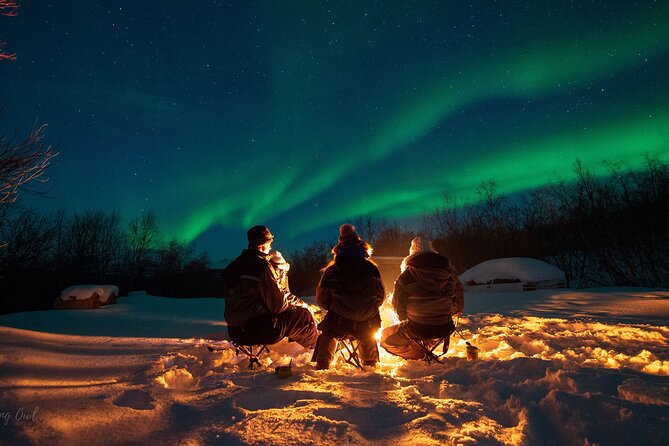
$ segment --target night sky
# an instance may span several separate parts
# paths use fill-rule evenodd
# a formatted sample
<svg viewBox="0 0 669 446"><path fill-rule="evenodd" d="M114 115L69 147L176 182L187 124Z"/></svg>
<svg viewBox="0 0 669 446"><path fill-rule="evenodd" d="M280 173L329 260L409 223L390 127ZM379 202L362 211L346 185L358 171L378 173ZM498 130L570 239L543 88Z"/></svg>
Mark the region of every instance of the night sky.
<svg viewBox="0 0 669 446"><path fill-rule="evenodd" d="M669 1L518 1L352 2L86 1L65 2L24 0L17 17L0 17L0 38L19 60L0 63L0 79L5 112L0 129L29 128L36 121L49 124L48 140L59 147L58 165L51 169L48 198L24 196L21 202L48 211L119 210L126 219L151 209L156 214L164 237L192 241L216 258L235 255L245 244L245 229L256 224L267 224L276 236L275 247L287 251L323 237L335 238L339 224L363 215L405 221L431 209L446 192L460 198L473 197L480 182L494 179L502 193L515 193L570 176L577 157L599 174L606 172L601 161L623 161L631 168L639 167L644 151L669 161Z"/></svg>

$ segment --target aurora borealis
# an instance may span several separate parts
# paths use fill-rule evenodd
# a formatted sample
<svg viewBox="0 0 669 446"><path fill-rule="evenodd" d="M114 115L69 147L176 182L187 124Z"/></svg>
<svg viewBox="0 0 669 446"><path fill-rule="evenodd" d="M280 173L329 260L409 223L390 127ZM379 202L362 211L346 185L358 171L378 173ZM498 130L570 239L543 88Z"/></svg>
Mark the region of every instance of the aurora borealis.
<svg viewBox="0 0 669 446"><path fill-rule="evenodd" d="M590 1L280 2L169 1L165 3L125 1L68 2L64 5L38 0L23 3L17 17L0 17L0 37L19 60L0 63L5 111L1 129L29 128L36 119L49 124L48 139L59 146L60 160L52 170L49 197L24 197L23 203L54 210L117 209L127 218L152 209L166 237L193 240L216 256L232 255L242 247L245 228L266 223L277 236L277 248L296 247L322 237L335 235L338 224L362 216L405 220L430 210L446 192L460 198L473 197L479 183L493 179L502 193L514 193L569 177L577 157L598 174L606 173L603 161L622 162L631 169L640 165L644 152L669 161L669 2Z"/></svg>

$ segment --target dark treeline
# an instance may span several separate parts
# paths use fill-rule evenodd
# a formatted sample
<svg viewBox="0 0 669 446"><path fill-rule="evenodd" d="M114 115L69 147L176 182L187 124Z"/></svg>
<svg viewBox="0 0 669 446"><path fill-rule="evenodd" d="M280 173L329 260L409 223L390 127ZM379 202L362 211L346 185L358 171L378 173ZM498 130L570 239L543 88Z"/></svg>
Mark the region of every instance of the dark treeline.
<svg viewBox="0 0 669 446"><path fill-rule="evenodd" d="M132 290L144 290L157 295L221 295L221 283L211 270L207 253L197 255L187 246L177 241L160 242L155 217L150 213L131 219L127 225L122 226L119 212L106 213L98 211L68 216L62 211L49 215L43 215L33 210L16 210L0 219L0 311L5 312L49 308L62 289L70 285L90 283L119 285L121 296Z"/></svg>
<svg viewBox="0 0 669 446"><path fill-rule="evenodd" d="M463 206L448 198L426 221L435 238L437 247L446 252L461 272L482 261L493 258L516 256L532 257L545 260L565 271L569 286L638 286L669 287L669 170L667 164L646 156L643 169L626 172L620 164L608 164L610 175L599 179L578 160L574 166L575 180L569 183L558 183L533 190L521 196L518 205L497 193L493 181L480 186L478 204Z"/></svg>
<svg viewBox="0 0 669 446"><path fill-rule="evenodd" d="M460 273L485 260L506 257L529 257L544 260L560 268L566 273L569 286L578 287L619 285L627 286L669 287L669 169L666 163L647 157L641 169L629 171L620 164L608 164L609 176L598 178L578 160L574 165L573 181L557 183L533 190L512 199L498 193L494 181L485 182L478 188L476 200L471 202L458 201L455 197L446 196L441 207L425 217L422 232L431 237L437 250L447 255ZM366 219L354 222L360 235L373 244L375 256L406 256L411 239L418 233L393 223ZM335 243L319 242L289 256L292 267L290 279L294 291L303 295L314 294L320 269L330 257L329 250Z"/></svg>
<svg viewBox="0 0 669 446"><path fill-rule="evenodd" d="M447 255L459 272L492 258L519 256L546 260L566 272L569 286L632 286L669 287L669 169L666 163L647 157L641 169L629 171L619 164L608 165L610 175L599 179L581 162L574 163L574 180L545 186L511 199L498 193L494 181L480 184L476 201L464 202L447 195L441 206L425 218L423 228L417 231L389 222L363 218L353 222L361 236L372 243L375 256L406 256L412 238L420 231L431 237L437 250ZM0 220L0 312L48 308L62 289L73 284L90 283L112 283L121 287L121 296L132 290L144 290L154 295L192 297L223 295L220 271L212 270L206 253L196 255L191 249L175 240L160 242L155 217L150 213L132 219L124 226L118 213L90 212L68 216L63 211L47 216L31 210L9 212L2 206ZM323 267L331 257L330 250L337 241L334 237L331 241L318 241L286 256L291 265L290 284L294 293L302 296L314 294Z"/></svg>

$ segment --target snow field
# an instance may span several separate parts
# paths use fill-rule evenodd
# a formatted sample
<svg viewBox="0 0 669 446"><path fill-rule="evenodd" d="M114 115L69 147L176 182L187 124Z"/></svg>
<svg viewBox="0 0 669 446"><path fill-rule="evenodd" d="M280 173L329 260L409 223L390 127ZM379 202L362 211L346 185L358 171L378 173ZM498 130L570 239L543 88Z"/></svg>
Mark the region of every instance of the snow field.
<svg viewBox="0 0 669 446"><path fill-rule="evenodd" d="M507 327L499 327L501 316L491 315L468 319L463 324L463 335L482 348L481 361L466 362L464 340L454 340L443 365L401 360L382 351L380 366L374 371L359 371L340 361L327 372L316 371L308 362L311 354L286 351L294 345L280 342L264 361L270 372L246 370L246 359L235 357L232 349L212 353L203 345L196 345L159 359L157 383L175 390L213 391L222 387L238 389L230 404L243 412L220 427L219 436L253 444L292 444L297 435L303 444L330 444L384 441L417 444L477 444L481 443L530 444L553 438L560 444L574 444L587 440L594 443L615 444L624 438L654 444L667 435L663 422L644 413L656 411L669 416L669 383L652 375L666 376L669 372L666 350L667 332L663 327L610 325L597 322L569 323L565 320L530 317L505 319ZM281 381L270 373L274 366L286 364L292 356L296 375ZM162 377L184 375L193 379L172 382ZM202 432L202 439L211 439L212 432ZM641 350L634 336L646 344ZM594 349L580 345L603 345ZM576 336L565 335L577 329ZM589 359L595 352L596 360Z"/></svg>
<svg viewBox="0 0 669 446"><path fill-rule="evenodd" d="M505 314L480 313L461 318L459 327L463 336L481 349L478 362L465 360L465 342L454 334L443 365L401 360L382 351L379 367L360 371L339 360L329 371L316 371L310 362L311 352L285 340L271 347L261 369L248 370L246 357L236 355L211 311L220 304L209 299L167 300L145 296L119 299L118 309L88 310L0 316L0 324L43 326L48 333L0 326L0 411L15 413L19 406L30 412L38 406L37 421L0 423L0 444L274 444L278 445L401 444L669 444L669 327L656 321L666 319L669 292L609 291L533 292L515 296L515 308ZM202 330L213 334L194 338L94 336L112 326L117 334L132 330L142 320L141 332L164 333ZM634 305L653 311L633 314L635 322L619 323L620 305ZM509 301L476 301L475 296L467 296L469 304L504 310ZM286 364L293 359L293 376L279 380L272 367ZM85 330L85 335L58 334L54 331ZM392 314L384 313L384 326L392 322ZM577 309L579 317L569 316L569 309Z"/></svg>

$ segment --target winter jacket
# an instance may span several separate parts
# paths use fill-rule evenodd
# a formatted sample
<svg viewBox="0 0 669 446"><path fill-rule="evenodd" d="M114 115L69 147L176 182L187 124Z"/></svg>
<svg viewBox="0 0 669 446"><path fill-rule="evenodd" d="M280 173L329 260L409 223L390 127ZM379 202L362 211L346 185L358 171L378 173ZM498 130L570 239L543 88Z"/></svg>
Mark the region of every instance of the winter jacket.
<svg viewBox="0 0 669 446"><path fill-rule="evenodd" d="M284 293L278 286L274 272L265 254L255 249L244 249L240 256L225 268L223 272L223 277L225 288L225 311L224 316L228 326L242 327L249 322L261 316L275 315L293 307L289 293Z"/></svg>
<svg viewBox="0 0 669 446"><path fill-rule="evenodd" d="M379 318L379 312L378 307L382 304L385 293L378 268L371 261L367 260L365 251L349 250L339 250L335 262L324 271L316 292L316 301L320 307L352 321L366 321L373 318Z"/></svg>
<svg viewBox="0 0 669 446"><path fill-rule="evenodd" d="M464 303L463 287L446 257L434 252L422 251L407 258L405 271L396 279L393 297L393 305L400 320L408 320L416 324L433 326L449 324L452 320L452 315L463 311Z"/></svg>
<svg viewBox="0 0 669 446"><path fill-rule="evenodd" d="M275 267L270 261L270 265L272 268L273 276L285 298L291 306L296 307L306 307L307 305L305 302L293 294L289 289L288 276L286 271L283 271Z"/></svg>

